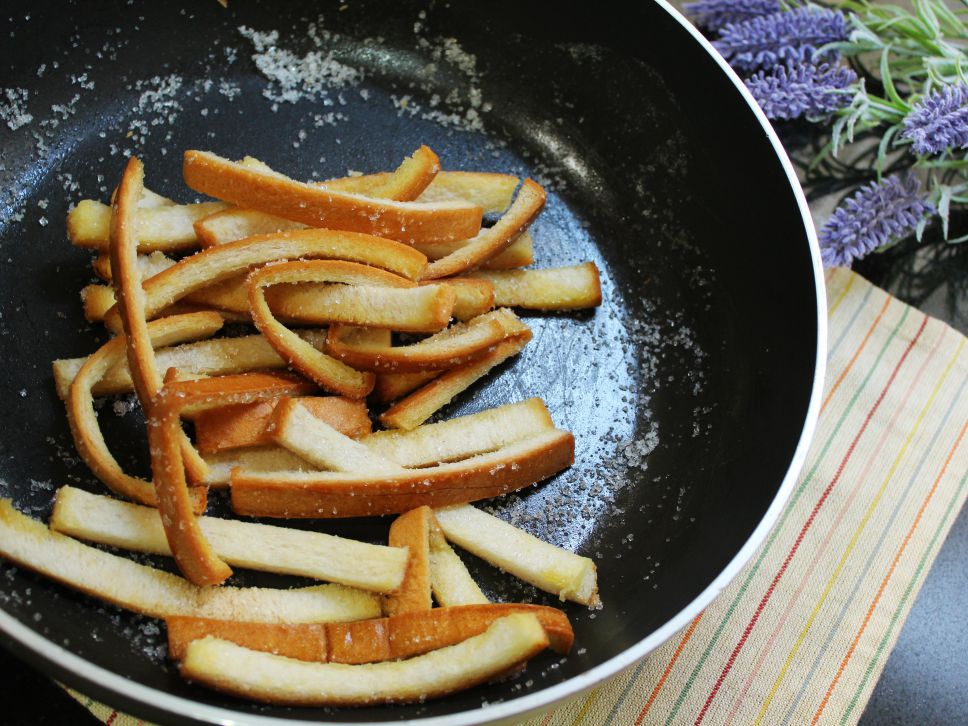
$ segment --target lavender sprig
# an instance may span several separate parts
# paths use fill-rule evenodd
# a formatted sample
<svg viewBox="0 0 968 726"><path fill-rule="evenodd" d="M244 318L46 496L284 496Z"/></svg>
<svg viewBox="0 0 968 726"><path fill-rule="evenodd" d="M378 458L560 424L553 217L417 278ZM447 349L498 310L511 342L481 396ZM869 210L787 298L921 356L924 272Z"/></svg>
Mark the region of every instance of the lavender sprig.
<svg viewBox="0 0 968 726"><path fill-rule="evenodd" d="M817 49L826 44L847 40L849 33L848 23L844 14L838 11L813 7L803 7L787 12L779 12L768 16L758 17L744 22L727 24L722 30L721 37L712 44L733 67L740 71L751 72L761 69L768 69L782 62L819 62L822 58L817 57ZM825 54L827 60L833 59L833 54Z"/></svg>
<svg viewBox="0 0 968 726"><path fill-rule="evenodd" d="M904 130L900 137L912 140L912 148L918 155L939 154L948 149L968 148L968 86L962 84L946 85L933 92L914 105L911 111L904 119Z"/></svg>
<svg viewBox="0 0 968 726"><path fill-rule="evenodd" d="M909 175L903 180L893 176L863 187L838 207L822 229L820 235L820 244L823 262L827 266L848 266L855 259L862 257L875 249L914 232L921 220L935 210L921 195L921 185L916 176Z"/></svg>
<svg viewBox="0 0 968 726"><path fill-rule="evenodd" d="M850 105L853 92L852 85L857 81L857 74L847 67L832 67L828 65L796 64L777 65L771 72L761 71L745 81L747 86L769 119L792 119L804 116L811 120L817 120L833 112Z"/></svg>
<svg viewBox="0 0 968 726"><path fill-rule="evenodd" d="M737 23L747 21L753 18L777 13L782 10L779 0L697 0L699 1L683 4L684 11L694 18L697 24L710 30L717 31L730 23Z"/></svg>

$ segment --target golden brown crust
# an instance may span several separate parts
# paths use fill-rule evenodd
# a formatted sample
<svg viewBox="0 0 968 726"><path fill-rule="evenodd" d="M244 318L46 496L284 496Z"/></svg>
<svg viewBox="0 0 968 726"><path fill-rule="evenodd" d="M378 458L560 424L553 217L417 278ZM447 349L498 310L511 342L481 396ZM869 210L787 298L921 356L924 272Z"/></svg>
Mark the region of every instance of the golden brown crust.
<svg viewBox="0 0 968 726"><path fill-rule="evenodd" d="M205 455L229 449L267 445L273 442L270 426L275 409L281 398L264 401L210 409L194 416L194 424L198 450ZM301 397L297 399L309 412L345 435L357 439L371 432L372 427L367 408L363 401L336 396L319 397Z"/></svg>
<svg viewBox="0 0 968 726"><path fill-rule="evenodd" d="M458 302L457 290L466 291L463 297L468 298L479 291L464 285L455 286L439 284L418 286L402 277L370 267L367 274L373 277L364 284L355 285L307 282L281 285L266 290L266 300L275 317L283 322L301 324L333 324L385 328L401 332L429 333L436 332L447 326ZM250 317L250 307L246 286L247 272L189 294L185 301ZM476 284L490 288L486 281L476 280Z"/></svg>
<svg viewBox="0 0 968 726"><path fill-rule="evenodd" d="M286 623L254 623L185 616L166 617L168 640L168 657L173 660L182 660L189 642L208 636L212 636L233 642L244 647L306 661L327 662L328 654L325 624L319 623L290 624Z"/></svg>
<svg viewBox="0 0 968 726"><path fill-rule="evenodd" d="M300 258L320 258L352 261L387 270L411 279L419 275L425 265L426 258L414 249L400 243L359 233L319 229L308 229L253 237L209 248L181 260L177 264L146 281L144 285L146 317L150 318L187 295L256 266L281 260ZM106 314L105 323L112 330L118 329L117 311L113 310Z"/></svg>
<svg viewBox="0 0 968 726"><path fill-rule="evenodd" d="M433 517L432 510L426 506L422 506L401 515L391 524L389 532L389 546L405 548L409 549L409 557L404 581L398 591L386 597L384 608L387 615L392 616L428 611L432 608L429 562L429 541L431 521Z"/></svg>
<svg viewBox="0 0 968 726"><path fill-rule="evenodd" d="M417 372L413 373L378 373L372 397L378 403L389 403L421 387L426 383L443 374L444 369Z"/></svg>
<svg viewBox="0 0 968 726"><path fill-rule="evenodd" d="M545 404L540 398L535 398L491 408L472 414L451 418L420 426L411 430L380 430L366 437L360 441L374 453L408 468L416 468L466 459L484 453L491 452L536 434L554 429L555 425Z"/></svg>
<svg viewBox="0 0 968 726"><path fill-rule="evenodd" d="M137 502L153 506L158 505L155 490L151 483L125 474L108 449L97 422L92 392L101 378L110 370L124 359L126 342L124 337L120 336L109 341L87 358L70 385L66 397L68 420L78 453L95 475L113 492ZM221 328L223 320L215 313L195 313L195 314L162 318L148 325L148 332L153 342L163 345L210 336ZM205 510L205 491L201 488L193 488L191 494L191 506L194 511Z"/></svg>
<svg viewBox="0 0 968 726"><path fill-rule="evenodd" d="M195 190L246 208L256 209L312 226L366 233L406 242L471 238L480 228L482 212L481 207L459 202L429 204L375 199L302 183L283 176L254 170L207 152L186 151L183 169L186 184Z"/></svg>
<svg viewBox="0 0 968 726"><path fill-rule="evenodd" d="M521 235L542 210L546 199L545 191L536 183L530 179L526 179L519 190L516 198L509 209L494 226L483 230L465 246L446 256L429 264L423 274L422 279L437 279L451 276L473 269L507 249L517 237Z"/></svg>
<svg viewBox="0 0 968 726"><path fill-rule="evenodd" d="M391 658L411 657L456 643L483 632L497 619L513 613L528 613L536 616L547 634L553 649L563 655L570 651L574 638L573 630L566 614L560 610L546 606L512 603L490 603L436 608L425 612L408 614L386 619L388 624ZM332 638L338 638L344 624L331 624L326 627ZM355 621L361 625L375 621Z"/></svg>
<svg viewBox="0 0 968 726"><path fill-rule="evenodd" d="M209 636L225 639L247 648L307 661L359 664L409 658L460 642L483 632L497 619L515 613L535 614L544 629L554 651L565 656L573 646L574 632L566 614L558 609L540 605L495 603L444 607L403 615L342 623L282 625L240 621L224 621L205 618L179 617L167 618L169 658L181 661L190 641Z"/></svg>
<svg viewBox="0 0 968 726"><path fill-rule="evenodd" d="M232 508L242 515L298 518L368 516L400 513L424 505L437 507L494 497L534 484L570 466L574 460L574 438L568 431L553 430L536 435L493 452L455 463L378 477L330 472L298 472L250 473L243 470L234 470L231 479Z"/></svg>
<svg viewBox="0 0 968 726"><path fill-rule="evenodd" d="M327 336L326 349L329 354L356 369L380 372L396 372L407 373L450 368L481 357L493 346L508 337L522 334L529 329L515 314L505 308L478 316L465 323L459 323L414 344L400 346L357 340L355 332L343 326L331 326Z"/></svg>
<svg viewBox="0 0 968 726"><path fill-rule="evenodd" d="M534 262L533 238L526 229L503 251L488 259L480 265L480 269L491 270L513 269L528 266ZM467 246L472 243L473 239L431 243L418 243L413 246L426 255L428 260L435 261L443 258Z"/></svg>
<svg viewBox="0 0 968 726"><path fill-rule="evenodd" d="M514 355L518 354L531 339L531 330L526 330L499 343L483 356L448 370L408 396L397 402L380 416L380 421L389 428L412 429L423 423L460 393L465 390L495 367Z"/></svg>
<svg viewBox="0 0 968 726"><path fill-rule="evenodd" d="M143 192L144 168L138 157L130 157L116 193L111 223L109 252L115 293L126 344L126 354L134 387L146 417L150 417L151 401L161 387L162 379L156 364L154 351L147 328L144 306L144 295L137 259L136 211ZM208 468L182 430L177 432L183 460L191 481L200 482L206 478Z"/></svg>
<svg viewBox="0 0 968 726"><path fill-rule="evenodd" d="M468 688L514 671L549 645L548 637L537 618L530 613L513 613L497 620L483 633L456 644L405 660L356 665L311 663L246 649L227 641L209 637L191 642L180 665L181 676L221 691L264 702L293 705L359 706L374 703L400 703L425 700Z"/></svg>
<svg viewBox="0 0 968 726"><path fill-rule="evenodd" d="M148 335L144 311L144 295L136 262L137 252L137 239L135 229L135 214L143 186L144 172L143 165L137 157L131 157L127 164L115 197L110 232L110 257L117 308L121 318L123 331L127 341L126 352L135 390L144 409L163 384L161 376L155 365L153 348Z"/></svg>
<svg viewBox="0 0 968 726"><path fill-rule="evenodd" d="M352 398L363 398L372 391L375 380L372 373L361 372L333 357L321 352L300 338L275 318L265 298L265 288L282 283L305 282L321 282L358 283L373 279L369 272L371 268L353 263L337 261L306 261L282 263L257 269L249 277L247 283L250 306L254 324L284 360L323 389Z"/></svg>
<svg viewBox="0 0 968 726"><path fill-rule="evenodd" d="M180 431L180 414L185 407L204 403L226 405L251 402L277 396L301 392L305 384L288 376L251 373L167 384L152 401L148 426L152 468L159 510L172 554L182 572L189 581L199 585L217 585L231 575L231 570L216 554L204 536L192 511L177 436Z"/></svg>
<svg viewBox="0 0 968 726"><path fill-rule="evenodd" d="M440 170L440 161L437 155L426 145L422 145L414 154L404 160L398 168L383 181L377 184L367 195L376 198L381 198L400 201L414 201L432 183L435 177ZM327 188L336 189L334 185L328 183Z"/></svg>

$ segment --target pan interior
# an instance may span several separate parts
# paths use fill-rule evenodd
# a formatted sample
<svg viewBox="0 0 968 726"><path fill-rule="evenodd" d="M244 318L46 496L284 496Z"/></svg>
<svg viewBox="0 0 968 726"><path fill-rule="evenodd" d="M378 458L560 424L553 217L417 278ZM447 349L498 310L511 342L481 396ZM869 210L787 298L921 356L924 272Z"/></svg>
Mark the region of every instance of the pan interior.
<svg viewBox="0 0 968 726"><path fill-rule="evenodd" d="M299 179L390 169L423 142L435 150L447 169L494 170L534 177L549 190L548 206L533 228L538 268L593 260L602 271L604 304L592 313L526 315L535 337L522 354L445 409L444 418L538 395L546 401L557 424L576 434L576 466L539 486L484 506L543 538L596 558L604 608L596 611L565 605L576 629L576 649L566 658L542 655L520 676L426 704L353 710L267 709L186 685L164 658L164 634L155 621L107 607L6 564L0 564L0 605L20 622L89 661L148 687L244 712L336 721L391 720L461 712L539 691L596 667L640 641L676 615L720 573L760 521L789 465L806 415L816 350L816 302L804 227L779 163L749 109L713 63L659 7L646 4L620 23L587 10L555 12L503 2L476 8L401 2L389 6L354 3L176 6L165 3L80 10L14 8L14 35L0 55L22 97L8 97L7 125L34 118L0 140L2 203L0 210L0 399L6 403L7 425L0 441L0 493L34 516L47 517L52 492L65 483L101 491L74 452L62 405L53 391L49 361L88 353L105 337L82 319L77 292L92 280L88 254L70 247L62 224L67 210L81 198L107 199L129 152L145 160L149 188L185 202L195 197L179 180L182 150L206 148L228 157L255 156ZM105 402L99 414L118 461L133 471L147 472L141 416L126 399ZM472 573L494 599L557 604L553 599L467 556ZM388 520L296 522L298 526L382 542ZM297 581L239 571L232 583L281 585ZM151 715L151 703L127 707Z"/></svg>

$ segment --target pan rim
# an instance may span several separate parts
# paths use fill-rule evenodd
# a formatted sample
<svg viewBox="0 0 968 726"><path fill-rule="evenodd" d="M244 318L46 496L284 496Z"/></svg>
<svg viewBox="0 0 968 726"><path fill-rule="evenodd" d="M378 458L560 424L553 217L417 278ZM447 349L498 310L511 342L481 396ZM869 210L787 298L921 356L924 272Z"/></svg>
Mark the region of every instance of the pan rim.
<svg viewBox="0 0 968 726"><path fill-rule="evenodd" d="M774 129L739 77L698 30L666 0L655 0L710 56L736 88L762 127L786 176L799 208L810 250L817 308L816 357L813 382L804 423L791 461L772 501L751 535L718 576L676 615L630 648L583 673L532 694L472 711L411 719L422 726L473 726L522 718L579 695L630 667L660 646L685 626L720 594L738 574L766 538L789 499L803 466L816 428L826 368L827 336L826 293L818 240L808 205L791 163ZM287 726L322 722L252 714L194 701L127 680L121 675L98 666L54 643L0 609L0 630L25 650L60 671L64 680L96 695L107 694L154 712L163 712L204 723L238 724L249 723L264 726ZM379 726L387 721L356 722L362 726Z"/></svg>

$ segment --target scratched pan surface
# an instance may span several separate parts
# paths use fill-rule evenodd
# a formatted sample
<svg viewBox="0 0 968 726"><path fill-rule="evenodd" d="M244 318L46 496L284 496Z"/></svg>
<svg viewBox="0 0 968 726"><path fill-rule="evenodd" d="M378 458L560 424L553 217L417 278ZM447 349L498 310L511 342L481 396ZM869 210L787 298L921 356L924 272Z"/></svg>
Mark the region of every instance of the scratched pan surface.
<svg viewBox="0 0 968 726"><path fill-rule="evenodd" d="M449 416L532 396L545 398L557 423L577 436L577 462L570 471L493 507L530 531L597 559L604 608L594 612L567 605L578 638L570 656L542 655L520 676L425 704L352 710L267 708L187 685L164 659L164 639L155 622L116 610L8 565L0 564L0 619L7 647L69 684L138 715L164 722L264 717L349 722L445 717L449 723L482 721L526 712L588 687L651 649L694 614L733 573L789 488L815 387L819 327L817 277L802 213L767 134L732 83L701 46L661 6L642 2L622 18L601 16L599 3L577 10L519 3L437 4L423 13L418 3L232 3L227 11L215 3L55 4L7 3L0 55L1 86L27 91L4 98L8 122L16 101L33 119L0 135L0 347L0 396L5 414L0 444L0 493L34 516L46 517L53 489L65 483L100 490L74 453L61 402L54 394L48 361L88 353L102 334L82 319L77 291L92 280L88 254L68 245L63 221L70 204L84 197L106 198L131 151L145 159L149 187L184 201L195 198L180 182L180 154L186 148L207 148L229 157L256 156L297 177L387 169L423 142L437 151L446 168L509 171L538 178L550 191L548 207L533 229L538 267L594 260L603 272L604 304L592 313L526 316L536 335L526 352L444 411ZM357 70L329 80L312 99L286 103L255 65L253 43L238 32L241 25L279 33L277 45L302 58L314 51ZM100 415L119 460L133 470L146 471L141 418L106 402ZM552 603L552 599L468 557L473 573L494 598ZM296 525L378 541L386 535L387 521L300 522ZM281 585L296 582L239 572L237 583Z"/></svg>

